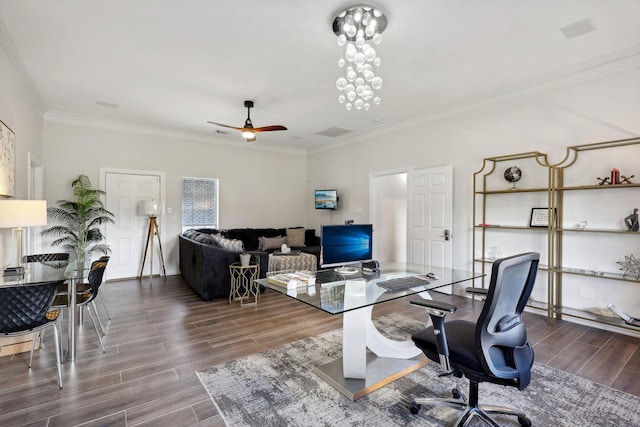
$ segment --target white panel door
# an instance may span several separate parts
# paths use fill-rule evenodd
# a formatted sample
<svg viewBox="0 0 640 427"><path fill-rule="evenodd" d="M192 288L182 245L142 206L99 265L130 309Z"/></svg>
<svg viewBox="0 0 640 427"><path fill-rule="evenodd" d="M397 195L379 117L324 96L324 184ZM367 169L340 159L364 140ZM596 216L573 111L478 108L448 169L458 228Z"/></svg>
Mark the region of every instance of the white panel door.
<svg viewBox="0 0 640 427"><path fill-rule="evenodd" d="M112 251L109 263L109 279L137 277L139 275L149 227L149 217L143 214L142 209L144 202L152 199L161 202L160 175L133 174L108 172L105 175L106 208L115 215L115 224L109 224L106 229L106 240ZM160 266L159 261L154 259L153 265ZM159 251L154 250L154 257L159 256ZM150 265L149 259L147 259L146 268Z"/></svg>
<svg viewBox="0 0 640 427"><path fill-rule="evenodd" d="M453 205L452 166L441 167L412 171L408 173L407 181L408 203L407 228L407 262L442 267L452 267L452 244L451 240L452 228Z"/></svg>

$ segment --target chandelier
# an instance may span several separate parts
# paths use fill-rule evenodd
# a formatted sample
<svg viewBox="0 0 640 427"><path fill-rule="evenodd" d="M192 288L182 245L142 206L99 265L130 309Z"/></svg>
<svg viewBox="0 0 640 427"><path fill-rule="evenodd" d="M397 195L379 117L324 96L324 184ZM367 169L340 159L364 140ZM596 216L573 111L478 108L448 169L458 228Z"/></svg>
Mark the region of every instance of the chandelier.
<svg viewBox="0 0 640 427"><path fill-rule="evenodd" d="M387 18L381 11L370 6L361 5L359 6L352 6L341 12L333 21L333 31L336 35L338 45L344 48L344 56L338 60L338 66L344 70L344 74L336 80L336 86L339 91L338 102L344 105L347 110L369 110L372 105L379 105L382 99L375 93L380 90L383 84L382 78L376 74L375 70L380 66L381 61L374 46L378 46L382 41L382 33L387 25Z"/></svg>

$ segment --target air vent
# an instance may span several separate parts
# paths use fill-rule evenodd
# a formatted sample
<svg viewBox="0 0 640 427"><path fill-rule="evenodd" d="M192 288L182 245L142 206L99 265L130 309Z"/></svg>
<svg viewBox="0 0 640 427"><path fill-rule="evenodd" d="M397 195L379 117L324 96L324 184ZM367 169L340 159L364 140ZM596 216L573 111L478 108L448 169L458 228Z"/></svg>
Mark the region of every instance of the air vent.
<svg viewBox="0 0 640 427"><path fill-rule="evenodd" d="M346 134L354 132L351 130L346 129L337 127L331 127L316 133L316 135L326 136L329 137L333 137L333 138L345 135Z"/></svg>
<svg viewBox="0 0 640 427"><path fill-rule="evenodd" d="M111 103L103 101L96 101L96 105L104 107L112 108L116 109L119 108L119 105L114 103Z"/></svg>
<svg viewBox="0 0 640 427"><path fill-rule="evenodd" d="M571 39L596 30L596 28L590 17L582 20L560 28L560 29L567 39Z"/></svg>

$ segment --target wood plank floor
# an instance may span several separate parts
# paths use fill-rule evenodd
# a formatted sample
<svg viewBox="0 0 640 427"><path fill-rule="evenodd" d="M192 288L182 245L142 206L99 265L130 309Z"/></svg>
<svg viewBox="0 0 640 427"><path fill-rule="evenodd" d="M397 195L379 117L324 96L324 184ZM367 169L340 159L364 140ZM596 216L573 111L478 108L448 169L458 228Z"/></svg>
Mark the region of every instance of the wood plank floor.
<svg viewBox="0 0 640 427"><path fill-rule="evenodd" d="M49 333L42 350L36 353L32 370L27 369L28 353L0 358L0 426L178 426L187 425L220 426L224 424L194 372L231 360L341 327L341 316L332 316L271 291L264 293L257 308L224 301L202 302L178 276L163 278L109 282L103 286L113 317L106 325L107 333L104 340L108 352L101 353L88 316L78 332L78 361L63 365L64 389L57 389L54 346ZM640 396L640 340L634 338L563 321L550 327L542 316L526 313L527 329L536 353L536 361L621 390ZM410 305L406 298L375 306L374 316L397 312L423 321L426 317L423 309ZM456 303L460 310L449 318L475 318L481 306L465 298L435 294L435 298Z"/></svg>

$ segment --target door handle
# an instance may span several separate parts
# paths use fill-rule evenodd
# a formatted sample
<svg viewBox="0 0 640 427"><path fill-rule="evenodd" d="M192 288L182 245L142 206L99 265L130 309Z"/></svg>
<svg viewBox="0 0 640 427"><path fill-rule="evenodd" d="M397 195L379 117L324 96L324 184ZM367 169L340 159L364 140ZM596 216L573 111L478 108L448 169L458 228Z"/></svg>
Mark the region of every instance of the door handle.
<svg viewBox="0 0 640 427"><path fill-rule="evenodd" d="M444 238L445 241L449 241L451 238L450 230L446 229L444 231L444 235L439 236L441 237L445 237Z"/></svg>

